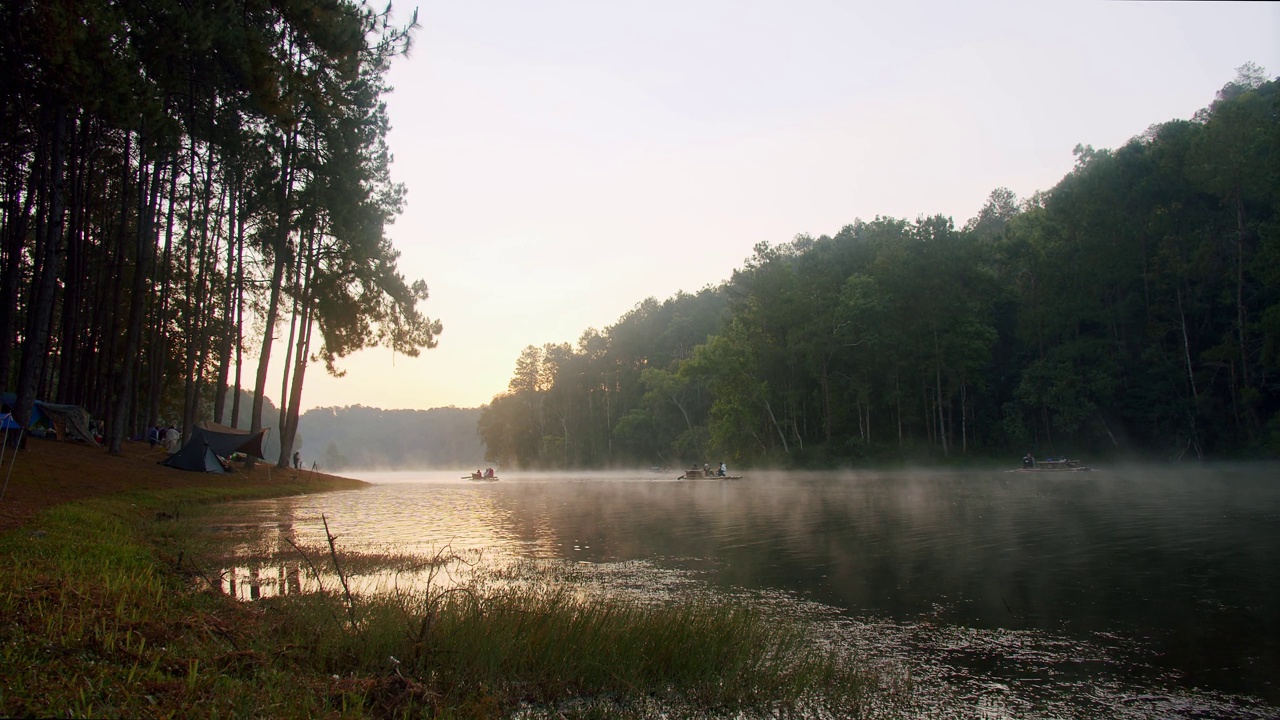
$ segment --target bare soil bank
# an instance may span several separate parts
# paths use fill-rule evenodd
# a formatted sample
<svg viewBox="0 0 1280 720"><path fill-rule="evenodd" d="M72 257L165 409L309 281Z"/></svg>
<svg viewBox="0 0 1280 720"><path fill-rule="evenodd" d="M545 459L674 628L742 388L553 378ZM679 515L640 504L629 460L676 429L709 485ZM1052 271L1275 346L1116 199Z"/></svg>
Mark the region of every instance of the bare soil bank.
<svg viewBox="0 0 1280 720"><path fill-rule="evenodd" d="M159 464L169 454L144 442L126 442L121 456L113 456L104 449L76 442L29 438L25 449L17 451L15 462L14 448L5 447L0 475L0 486L8 476L8 484L0 504L0 533L20 526L40 511L56 504L132 490L157 490L198 487L230 487L315 481L319 485L352 487L364 484L358 481L306 470L281 470L268 463L259 462L251 472L239 464L232 465L235 471L229 474L199 473L174 469Z"/></svg>

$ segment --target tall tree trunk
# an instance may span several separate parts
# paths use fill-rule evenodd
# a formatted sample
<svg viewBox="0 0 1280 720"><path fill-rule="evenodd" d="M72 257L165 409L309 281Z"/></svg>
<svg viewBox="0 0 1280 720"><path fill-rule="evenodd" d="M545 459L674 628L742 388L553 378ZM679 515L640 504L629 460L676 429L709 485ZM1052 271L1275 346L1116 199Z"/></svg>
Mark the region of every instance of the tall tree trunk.
<svg viewBox="0 0 1280 720"><path fill-rule="evenodd" d="M120 376L123 367L120 348L126 333L126 301L124 297L126 285L117 279L128 277L128 263L134 256L135 235L130 234L127 218L132 218L137 209L130 206L135 194L132 160L133 137L131 133L125 133L122 160L119 170L118 219L112 231L103 238L110 241L108 264L110 268L104 280L109 286L109 298L104 305L105 349L101 367L107 371L101 390L105 406L105 422L109 430L125 420L117 416L117 393L123 381ZM133 227L136 234L136 223Z"/></svg>
<svg viewBox="0 0 1280 720"><path fill-rule="evenodd" d="M138 353L147 298L146 285L155 246L153 219L159 200L161 181L161 169L159 161L150 164L150 173L145 159L144 142L140 137L139 142L138 195L138 212L134 254L135 264L123 356L114 414L115 421L110 428L109 452L114 455L122 454L122 444L134 399L135 364Z"/></svg>
<svg viewBox="0 0 1280 720"><path fill-rule="evenodd" d="M208 269L211 246L209 223L212 210L213 195L214 155L211 147L203 171L204 186L201 192L200 232L193 242L196 247L187 249L188 267L191 268L192 253L196 254L194 268L188 274L187 298L191 308L185 333L187 339L184 360L184 392L182 438L184 443L190 438L197 420L202 374L201 359L208 341L207 334L206 304L208 297ZM192 177L194 181L194 158L192 164Z"/></svg>
<svg viewBox="0 0 1280 720"><path fill-rule="evenodd" d="M277 466L286 469L293 442L292 433L288 425L289 407L292 396L290 389L294 344L298 338L300 317L303 311L301 305L303 290L301 275L304 258L310 251L311 238L309 238L307 248L300 247L294 266L291 284L293 291L293 306L290 316L289 336L285 344L284 363L282 370L280 404L278 411L277 428L281 445Z"/></svg>
<svg viewBox="0 0 1280 720"><path fill-rule="evenodd" d="M287 235L287 226L277 230L277 245L275 254L272 281L270 286L267 312L264 319L265 325L255 380L255 390L252 404L250 422L250 433L256 433L262 429L262 419L263 403L271 353L271 347L274 340L274 328L278 318L281 287L285 268L289 263L286 244L288 238L282 238L278 235ZM251 457L247 464L251 469L254 465L254 461Z"/></svg>
<svg viewBox="0 0 1280 720"><path fill-rule="evenodd" d="M1179 314L1181 334L1182 334L1185 366L1188 377L1189 387L1191 391L1193 401L1198 402L1199 397L1195 377L1189 342L1185 312L1183 307L1182 290L1180 283L1176 291L1177 306Z"/></svg>
<svg viewBox="0 0 1280 720"><path fill-rule="evenodd" d="M20 347L17 338L18 300L20 295L23 265L21 254L32 220L34 200L38 193L33 191L26 192L20 203L21 171L15 158L12 167L6 167L4 209L4 224L0 231L0 240L3 244L0 248L0 385L10 388L15 359L12 352L16 348ZM36 168L30 167L32 176L37 175Z"/></svg>
<svg viewBox="0 0 1280 720"><path fill-rule="evenodd" d="M83 122L73 146L74 160L69 162L71 192L70 209L70 226L67 234L65 276L59 337L62 337L56 401L65 404L82 402L84 398L78 396L76 379L82 364L79 359L82 336L80 329L83 319L81 308L81 294L87 283L84 273L85 187L88 164L86 160L90 122Z"/></svg>
<svg viewBox="0 0 1280 720"><path fill-rule="evenodd" d="M296 349L293 360L293 374L290 391L286 400L282 401L281 450L277 465L282 468L287 467L296 442L303 385L312 338L314 299L312 295L312 286L316 269L314 256L316 239L313 233L308 241L304 256L300 264L305 269L297 288L297 332Z"/></svg>
<svg viewBox="0 0 1280 720"><path fill-rule="evenodd" d="M1185 366L1187 373L1192 402L1187 409L1187 418L1191 444L1195 445L1198 459L1201 455L1196 420L1196 416L1199 411L1199 396L1194 374L1194 370L1189 343L1186 318L1183 306L1181 283L1179 284L1176 295L1183 345Z"/></svg>
<svg viewBox="0 0 1280 720"><path fill-rule="evenodd" d="M686 424L687 429L691 431L693 428L690 418L684 403L680 402L675 394L669 396L674 405L679 409Z"/></svg>
<svg viewBox="0 0 1280 720"><path fill-rule="evenodd" d="M941 381L941 353L939 347L936 329L933 334L935 357L935 374L938 427L939 436L941 441L944 457L949 457L948 436L943 403L944 402Z"/></svg>
<svg viewBox="0 0 1280 720"><path fill-rule="evenodd" d="M1242 193L1243 189L1238 185L1235 192L1236 228L1236 298L1238 339L1240 348L1241 384L1247 390L1251 389L1251 375L1248 342L1248 320L1245 296L1245 278L1244 274L1245 256L1245 234L1244 213ZM1256 442L1256 432L1257 418L1253 402L1244 401L1245 430L1251 443Z"/></svg>
<svg viewBox="0 0 1280 720"><path fill-rule="evenodd" d="M227 245L226 282L222 301L222 320L217 354L218 358L218 367L213 412L214 423L223 424L228 387L227 382L229 374L234 327L235 270L239 245L237 241L239 233L243 232L243 224L239 219L240 196L242 185L238 169L231 181L229 209L229 221L230 235Z"/></svg>
<svg viewBox="0 0 1280 720"><path fill-rule="evenodd" d="M296 443L300 412L300 406L305 376L308 364L307 360L312 342L313 323L310 308L304 311L305 318L300 327L296 356L294 362L293 380L291 386L291 391L287 405L289 409L284 424L282 435L282 446L280 462L287 465L290 455Z"/></svg>
<svg viewBox="0 0 1280 720"><path fill-rule="evenodd" d="M235 375L231 414L231 425L239 428L242 389L243 351L244 342L243 333L244 291L245 287L244 278L244 240L243 215L241 215L241 227L237 237L238 251L235 311Z"/></svg>
<svg viewBox="0 0 1280 720"><path fill-rule="evenodd" d="M29 332L23 345L16 396L16 417L24 426L29 422L39 382L43 373L45 353L49 343L49 326L54 307L58 273L61 260L61 247L64 217L64 174L67 115L65 103L56 97L51 103L49 123L49 169L46 182L48 200L39 260L39 276L36 280L30 308Z"/></svg>
<svg viewBox="0 0 1280 720"><path fill-rule="evenodd" d="M903 437L902 414L900 380L898 372L895 367L894 377L895 389L897 430L898 444L900 449L903 445Z"/></svg>
<svg viewBox="0 0 1280 720"><path fill-rule="evenodd" d="M766 398L763 402L769 417L779 436L784 448L784 453L789 456L789 448L784 432L776 418L770 404Z"/></svg>
<svg viewBox="0 0 1280 720"><path fill-rule="evenodd" d="M148 344L150 351L148 394L148 409L146 415L146 423L148 427L159 423L159 410L165 382L164 373L168 347L168 322L173 235L177 197L178 156L174 154L169 161L171 168L169 185L164 247L160 262L159 295L151 322L151 338Z"/></svg>
<svg viewBox="0 0 1280 720"><path fill-rule="evenodd" d="M289 243L293 219L293 186L295 169L294 165L299 131L296 122L287 129L281 145L278 184L276 189L275 206L276 214L272 237L271 248L274 255L274 264L263 338L255 380L255 391L251 408L250 431L256 433L262 429L262 415L265 391L276 322L278 318L281 288L285 270L292 262ZM287 51L290 64L295 63L294 54L295 49L290 39ZM255 464L254 458L250 458L246 467L253 468Z"/></svg>
<svg viewBox="0 0 1280 720"><path fill-rule="evenodd" d="M824 431L824 439L827 445L831 444L833 429L832 405L830 395L830 389L829 370L828 366L830 359L830 354L828 354L827 362L824 362L821 372L820 381L823 403Z"/></svg>

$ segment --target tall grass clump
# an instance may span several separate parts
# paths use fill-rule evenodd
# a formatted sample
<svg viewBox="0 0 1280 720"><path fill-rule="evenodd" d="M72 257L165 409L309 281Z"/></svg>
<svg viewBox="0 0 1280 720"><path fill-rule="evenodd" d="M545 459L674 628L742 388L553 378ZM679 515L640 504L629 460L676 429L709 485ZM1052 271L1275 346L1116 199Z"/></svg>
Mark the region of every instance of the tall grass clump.
<svg viewBox="0 0 1280 720"><path fill-rule="evenodd" d="M429 629L414 660L450 673L458 684L501 687L532 703L556 703L572 697L640 693L706 708L791 708L806 698L822 695L837 703L856 699L864 689L864 678L832 654L816 651L814 641L799 624L782 622L744 604L717 604L691 600L656 606L618 599L592 599L552 587L521 587L483 598L466 593L450 593L436 606L419 610Z"/></svg>
<svg viewBox="0 0 1280 720"><path fill-rule="evenodd" d="M866 717L873 700L889 692L880 679L830 648L825 649L805 624L771 615L744 602L715 602L708 598L656 604L583 593L552 581L553 571L544 580L503 587L477 580L470 585L351 598L338 589L304 596L274 597L260 603L273 628L272 635L285 647L312 649L306 659L315 673L368 678L380 675L396 677L401 710L473 714L511 714L524 707L558 714L566 707L608 707L610 714L634 712L637 717L659 712L672 716L736 716L744 711L770 717L791 713L807 716ZM378 685L372 685L361 701L377 705Z"/></svg>

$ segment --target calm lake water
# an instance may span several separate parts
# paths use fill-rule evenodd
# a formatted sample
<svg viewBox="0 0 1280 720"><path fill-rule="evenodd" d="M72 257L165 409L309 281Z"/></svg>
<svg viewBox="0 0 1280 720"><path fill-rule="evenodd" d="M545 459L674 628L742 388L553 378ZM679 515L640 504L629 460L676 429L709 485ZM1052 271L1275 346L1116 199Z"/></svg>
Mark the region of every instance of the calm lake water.
<svg viewBox="0 0 1280 720"><path fill-rule="evenodd" d="M911 674L917 685L919 717L1007 718L1280 718L1280 465L1240 465L1208 468L1118 467L1091 473L1029 474L1003 472L748 473L742 481L675 481L673 473L503 474L500 483L472 483L453 472L355 474L376 484L369 489L238 505L219 527L274 526L308 546L323 544L322 513L343 547L431 554L443 548L483 551L489 563L520 559L569 560L591 569L597 579L635 594L690 587L779 606L819 623L832 641ZM236 594L287 592L298 572L275 570L241 568Z"/></svg>

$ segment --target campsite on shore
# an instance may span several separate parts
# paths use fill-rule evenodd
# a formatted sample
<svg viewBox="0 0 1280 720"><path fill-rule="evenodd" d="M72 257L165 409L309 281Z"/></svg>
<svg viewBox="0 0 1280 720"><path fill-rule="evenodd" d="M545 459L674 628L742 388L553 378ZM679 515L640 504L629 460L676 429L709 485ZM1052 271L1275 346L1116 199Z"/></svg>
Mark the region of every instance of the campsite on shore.
<svg viewBox="0 0 1280 720"><path fill-rule="evenodd" d="M161 492L201 488L238 493L250 489L261 495L347 489L365 485L359 481L318 472L281 470L266 462L259 462L252 471L246 471L242 464L236 464L234 472L228 474L184 472L160 465L170 454L141 441L125 443L123 454L116 456L85 444L30 438L15 458L12 448L5 449L1 472L9 477L0 506L0 533L15 529L43 510L58 504L127 492Z"/></svg>

